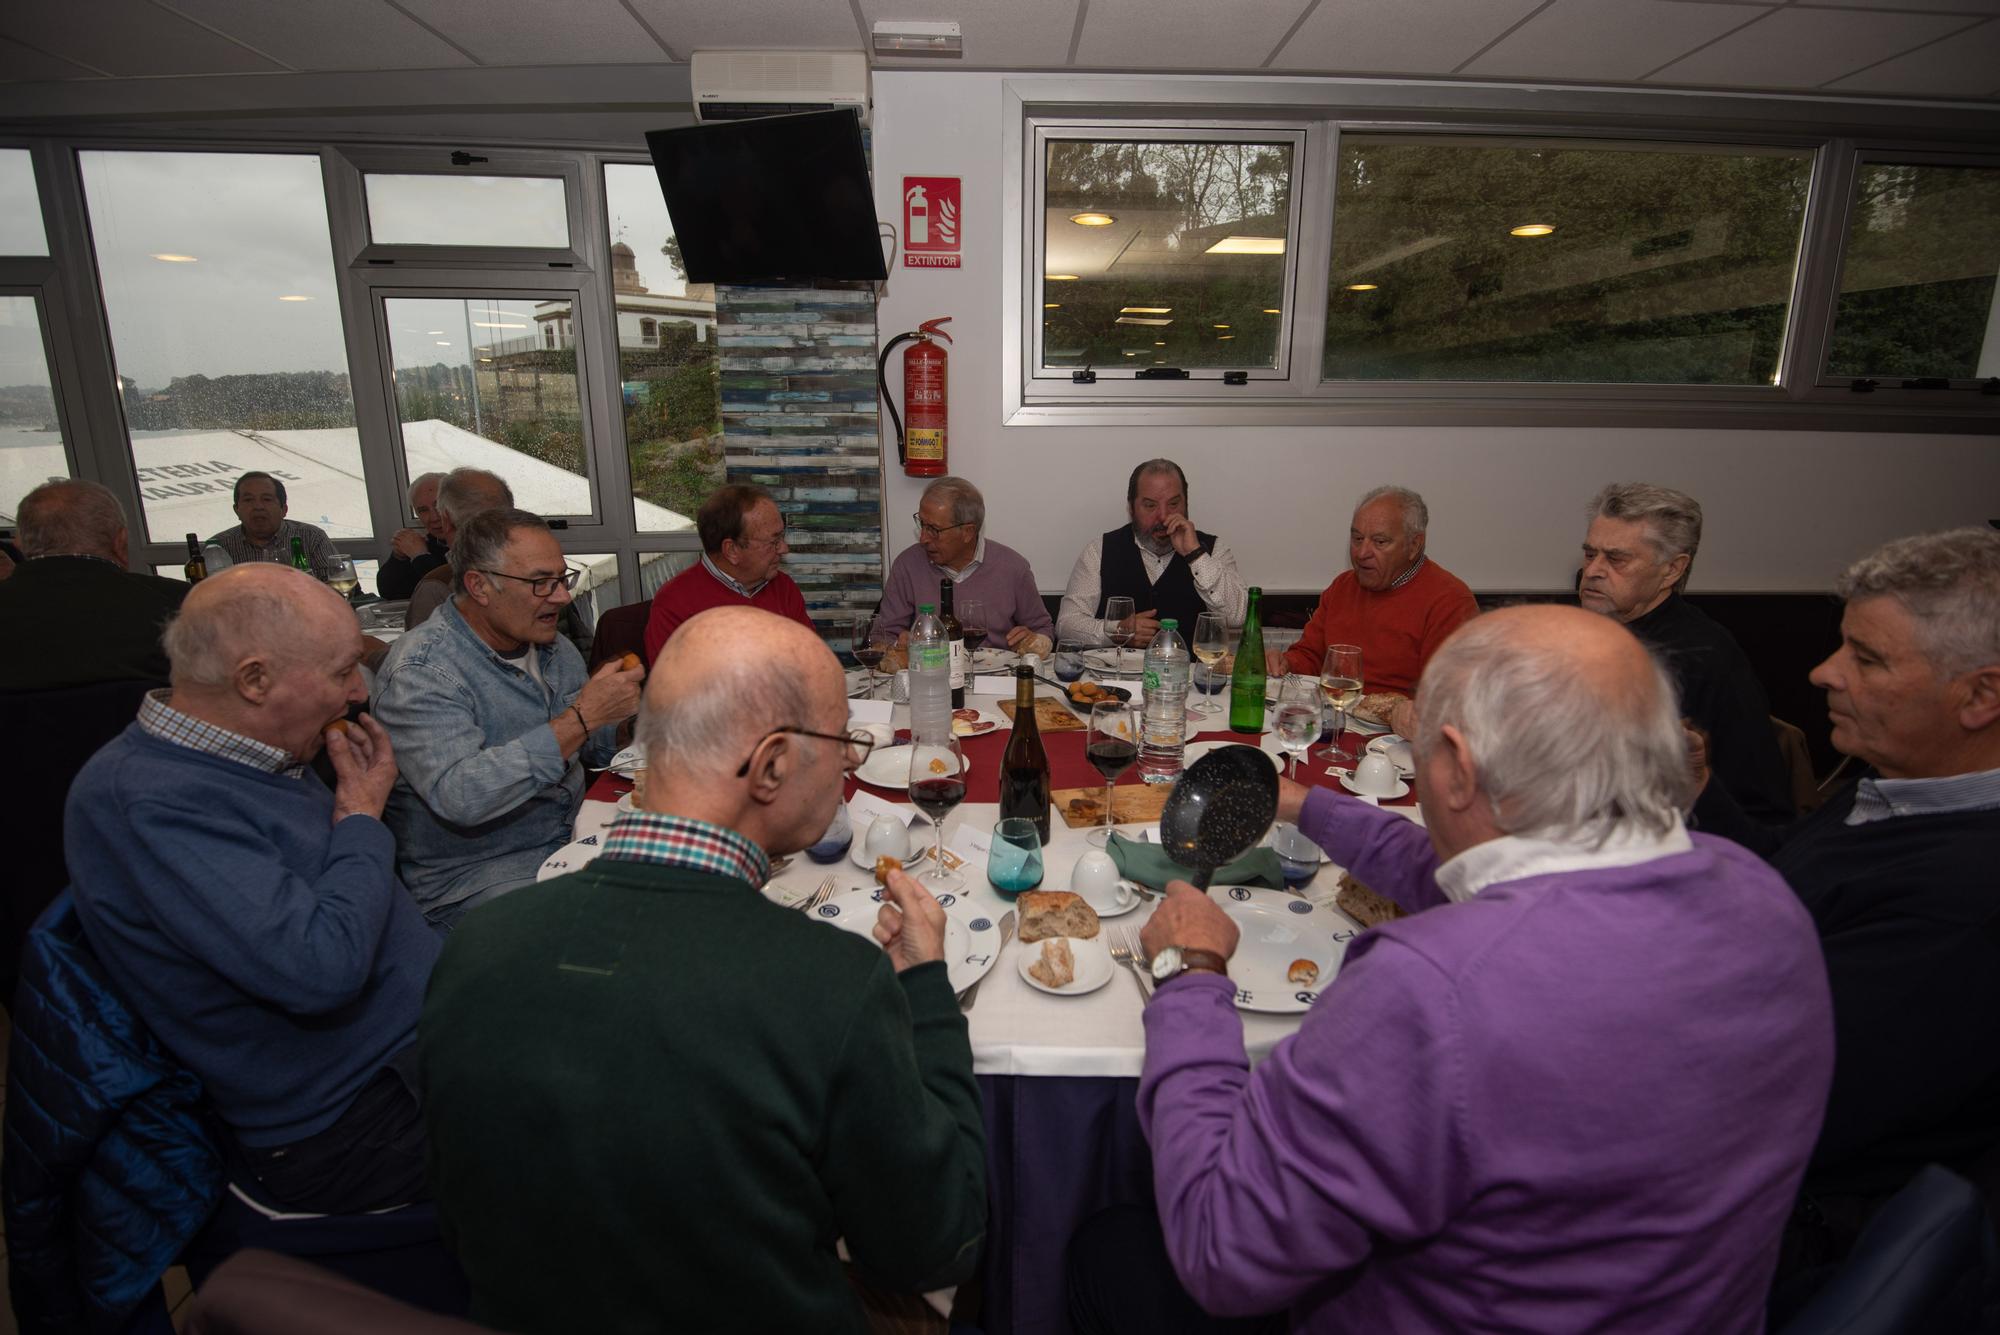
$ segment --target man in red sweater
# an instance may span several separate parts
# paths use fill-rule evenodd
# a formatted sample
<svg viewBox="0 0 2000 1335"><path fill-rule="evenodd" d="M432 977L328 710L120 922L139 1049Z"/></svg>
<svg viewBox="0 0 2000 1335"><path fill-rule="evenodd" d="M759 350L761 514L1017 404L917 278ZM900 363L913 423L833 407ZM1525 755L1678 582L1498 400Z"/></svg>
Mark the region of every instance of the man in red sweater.
<svg viewBox="0 0 2000 1335"><path fill-rule="evenodd" d="M716 490L697 512L696 527L703 546L703 559L664 584L654 597L644 637L645 656L649 667L680 624L700 612L716 606L752 605L796 621L810 629L816 629L807 613L801 589L779 568L788 551L783 516L768 491L756 485L732 484Z"/></svg>
<svg viewBox="0 0 2000 1335"><path fill-rule="evenodd" d="M1429 658L1455 629L1479 613L1468 585L1425 556L1428 510L1419 494L1403 487L1383 486L1367 492L1355 510L1350 528L1350 571L1340 574L1322 595L1300 639L1288 649L1267 654L1267 667L1272 676L1290 672L1318 676L1328 644L1359 645L1366 691L1410 695Z"/></svg>

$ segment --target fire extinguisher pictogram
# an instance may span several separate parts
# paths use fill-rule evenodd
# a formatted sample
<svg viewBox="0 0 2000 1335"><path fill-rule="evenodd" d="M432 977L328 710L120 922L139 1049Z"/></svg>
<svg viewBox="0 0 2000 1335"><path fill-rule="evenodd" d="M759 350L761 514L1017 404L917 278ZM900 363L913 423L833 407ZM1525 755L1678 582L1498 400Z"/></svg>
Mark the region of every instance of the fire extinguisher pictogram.
<svg viewBox="0 0 2000 1335"><path fill-rule="evenodd" d="M942 317L922 323L918 330L898 334L885 345L878 361L878 388L886 403L896 434L899 461L907 475L919 477L942 476L948 472L947 430L948 412L948 353L936 340L948 343L952 340L939 326L950 322L951 317ZM899 415L886 381L886 367L892 351L905 340L912 344L904 353L903 413Z"/></svg>

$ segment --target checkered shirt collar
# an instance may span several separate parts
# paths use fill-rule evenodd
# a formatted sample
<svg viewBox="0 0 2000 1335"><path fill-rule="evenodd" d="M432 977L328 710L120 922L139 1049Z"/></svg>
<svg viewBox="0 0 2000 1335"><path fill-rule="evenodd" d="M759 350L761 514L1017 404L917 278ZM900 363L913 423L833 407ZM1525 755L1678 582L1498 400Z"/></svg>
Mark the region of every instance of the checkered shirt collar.
<svg viewBox="0 0 2000 1335"><path fill-rule="evenodd" d="M770 582L768 578L754 586L748 586L737 580L715 563L705 552L701 558L701 563L712 577L732 591L745 598L754 598L758 592Z"/></svg>
<svg viewBox="0 0 2000 1335"><path fill-rule="evenodd" d="M1951 776L1908 779L1887 779L1868 775L1858 782L1852 807L1843 821L1848 825L1862 825L1901 816L1952 813L1966 811L2000 809L2000 769Z"/></svg>
<svg viewBox="0 0 2000 1335"><path fill-rule="evenodd" d="M760 889L772 874L769 857L759 845L735 831L707 822L653 811L637 810L620 814L606 834L601 859L645 862L712 874L737 877Z"/></svg>
<svg viewBox="0 0 2000 1335"><path fill-rule="evenodd" d="M246 766L261 772L297 779L305 772L306 766L281 749L192 717L174 709L167 702L173 694L170 687L149 692L141 704L137 721L143 731L160 740Z"/></svg>
<svg viewBox="0 0 2000 1335"><path fill-rule="evenodd" d="M1388 586L1390 590L1401 588L1413 579L1427 562L1427 555L1420 554L1415 562L1400 576Z"/></svg>

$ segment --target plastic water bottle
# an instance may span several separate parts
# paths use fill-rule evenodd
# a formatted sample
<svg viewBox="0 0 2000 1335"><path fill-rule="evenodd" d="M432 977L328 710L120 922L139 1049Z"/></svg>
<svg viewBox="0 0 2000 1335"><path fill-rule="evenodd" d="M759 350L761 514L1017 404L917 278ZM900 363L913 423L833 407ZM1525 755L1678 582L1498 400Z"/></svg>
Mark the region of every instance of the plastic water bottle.
<svg viewBox="0 0 2000 1335"><path fill-rule="evenodd" d="M1145 700L1138 768L1145 783L1172 783L1182 772L1186 716L1185 711L1190 671L1190 653L1177 631L1176 620L1164 620L1146 652L1144 663Z"/></svg>
<svg viewBox="0 0 2000 1335"><path fill-rule="evenodd" d="M950 652L945 630L933 604L921 604L912 627L909 650L911 730L913 740L921 742L949 737L952 723L952 709L950 701Z"/></svg>

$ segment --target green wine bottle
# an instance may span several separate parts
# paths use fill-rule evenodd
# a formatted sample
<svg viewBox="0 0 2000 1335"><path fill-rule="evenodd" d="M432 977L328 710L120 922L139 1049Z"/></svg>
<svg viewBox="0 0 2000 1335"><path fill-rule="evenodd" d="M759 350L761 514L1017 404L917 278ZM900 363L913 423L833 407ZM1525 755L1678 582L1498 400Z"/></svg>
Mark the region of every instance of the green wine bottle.
<svg viewBox="0 0 2000 1335"><path fill-rule="evenodd" d="M1230 680L1229 728L1232 732L1258 734L1264 730L1266 673L1264 648L1260 616L1261 589L1253 586L1249 589L1246 616Z"/></svg>
<svg viewBox="0 0 2000 1335"><path fill-rule="evenodd" d="M306 555L302 538L295 536L291 539L291 563L296 569L309 574L313 573L312 567Z"/></svg>

